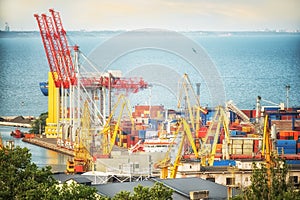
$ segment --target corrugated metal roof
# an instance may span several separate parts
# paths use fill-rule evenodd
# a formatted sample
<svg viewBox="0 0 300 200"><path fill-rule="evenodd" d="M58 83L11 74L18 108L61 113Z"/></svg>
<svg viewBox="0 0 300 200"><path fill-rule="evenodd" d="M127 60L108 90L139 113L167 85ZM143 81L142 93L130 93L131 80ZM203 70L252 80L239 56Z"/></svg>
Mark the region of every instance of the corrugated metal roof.
<svg viewBox="0 0 300 200"><path fill-rule="evenodd" d="M137 182L132 182L114 183L110 183L98 185L94 186L98 191L99 194L104 195L109 197L113 197L114 196L121 191L126 191L133 192L134 187L140 185L144 187L151 187L155 184L154 183L153 181L141 181Z"/></svg>
<svg viewBox="0 0 300 200"><path fill-rule="evenodd" d="M97 190L100 195L111 197L115 196L118 193L122 191L128 191L132 193L134 189L135 186L136 188L139 184L140 185L144 187L152 187L155 183L156 182L152 180L149 180L145 181L133 182L115 183L111 183L99 185L94 186ZM190 198L186 198L179 194L174 192L172 198L178 200L185 200Z"/></svg>
<svg viewBox="0 0 300 200"><path fill-rule="evenodd" d="M126 191L133 192L134 187L140 185L144 187L152 187L155 182L162 182L165 186L170 188L174 190L173 199L180 200L189 199L189 195L190 191L194 191L209 190L209 199L227 199L227 187L210 181L199 178L177 178L175 179L154 179L145 181L135 182L111 183L94 186L98 191L98 193L105 196L112 197L118 193L122 191ZM239 190L233 189L233 195L238 194Z"/></svg>
<svg viewBox="0 0 300 200"><path fill-rule="evenodd" d="M53 177L58 181L61 183L63 183L67 181L72 179L73 180L77 182L78 183L89 183L93 182L89 179L81 175L77 174L69 174L59 173L55 173L57 174L53 174Z"/></svg>
<svg viewBox="0 0 300 200"><path fill-rule="evenodd" d="M204 179L198 178L194 177L196 178L186 178L166 179L156 179L156 181L160 182L178 192L184 194L188 197L190 191L195 191L208 190L209 192L209 199L227 199L227 187ZM234 195L238 194L239 190L233 189L233 195Z"/></svg>

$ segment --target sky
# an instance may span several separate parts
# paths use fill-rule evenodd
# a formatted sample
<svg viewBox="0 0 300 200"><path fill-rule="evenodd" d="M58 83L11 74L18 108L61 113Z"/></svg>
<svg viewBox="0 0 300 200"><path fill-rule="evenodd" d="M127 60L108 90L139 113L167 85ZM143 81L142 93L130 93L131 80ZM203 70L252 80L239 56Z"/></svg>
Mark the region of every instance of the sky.
<svg viewBox="0 0 300 200"><path fill-rule="evenodd" d="M218 31L248 31L269 29L272 30L300 30L300 0L106 0L20 0L0 0L0 30L4 30L6 21L12 31L25 31L38 30L37 24L33 15L45 13L50 15L47 9L52 8L59 12L66 30L84 30L88 31L103 30L132 30L146 28L158 28L179 31L193 31L197 30Z"/></svg>

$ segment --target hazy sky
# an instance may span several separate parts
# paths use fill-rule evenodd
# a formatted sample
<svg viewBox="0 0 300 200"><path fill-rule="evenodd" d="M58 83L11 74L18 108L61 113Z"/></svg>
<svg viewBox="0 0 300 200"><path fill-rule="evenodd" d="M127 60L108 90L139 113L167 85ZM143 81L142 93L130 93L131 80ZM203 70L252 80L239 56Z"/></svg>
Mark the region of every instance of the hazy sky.
<svg viewBox="0 0 300 200"><path fill-rule="evenodd" d="M144 28L158 28L174 30L246 30L277 29L282 29L293 30L300 29L300 0L199 0L96 0L0 0L0 29L3 30L7 21L11 30L37 30L37 24L33 15L35 13L45 13L49 14L48 9L53 8L60 12L63 23L66 30L130 30Z"/></svg>

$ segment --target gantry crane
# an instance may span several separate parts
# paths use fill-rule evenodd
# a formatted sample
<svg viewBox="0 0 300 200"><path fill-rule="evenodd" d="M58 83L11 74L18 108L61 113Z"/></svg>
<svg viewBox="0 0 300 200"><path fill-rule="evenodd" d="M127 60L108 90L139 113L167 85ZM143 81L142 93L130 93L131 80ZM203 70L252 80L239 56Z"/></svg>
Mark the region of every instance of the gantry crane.
<svg viewBox="0 0 300 200"><path fill-rule="evenodd" d="M57 138L59 147L74 149L76 156L69 164L69 171L72 172L72 165L75 172L88 170L93 156L90 147L92 141L87 142L87 138L95 137L102 129L105 124L106 110L110 114L112 91L124 91L127 93L135 93L142 89L146 89L149 85L141 78L132 77L128 78L118 76L119 73L110 71L106 72L101 72L97 71L97 67L92 66L95 72L87 71L83 66L79 66L79 56L81 55L91 66L91 62L82 54L81 54L77 45L71 47L68 43L65 30L62 25L62 21L58 12L50 8L51 17L44 14L40 15L36 14L34 16L37 21L48 62L50 70L48 77L48 88L49 92L48 99L48 116L45 129L46 136L50 138ZM85 124L83 123L87 118L91 121ZM85 130L89 130L89 136L87 137ZM87 106L90 112L85 112ZM112 151L109 148L107 152ZM80 165L84 167L76 167Z"/></svg>
<svg viewBox="0 0 300 200"><path fill-rule="evenodd" d="M36 14L34 16L37 20L41 35L50 70L49 77L48 111L47 127L45 129L46 137L61 137L63 127L67 128L72 127L74 136L74 130L80 126L80 111L84 101L88 99L91 105L95 103L89 93L98 94L100 101L100 105L104 105L99 110L93 111L95 117L100 118L94 120L99 126L103 126L106 118L105 107L106 102L103 102L107 99L109 105L111 100L110 95L112 89L135 93L142 89L148 88L148 84L141 78L134 77L128 78L115 76L110 72L85 72L79 71L85 68L83 67L79 68L79 54L90 64L92 63L82 54L80 54L79 48L76 44L74 47L69 46L66 36L66 32L63 27L59 12L50 9L51 17L44 14L40 15ZM95 104L89 107L98 108ZM104 98L106 94L110 98ZM92 66L93 70L98 67ZM73 56L71 50L75 51Z"/></svg>
<svg viewBox="0 0 300 200"><path fill-rule="evenodd" d="M266 114L264 118L264 122L263 137L262 154L263 157L266 165L268 181L268 185L270 188L271 184L271 167L274 163L272 161L271 157L272 147L272 143L270 140L270 139L269 122L268 114Z"/></svg>

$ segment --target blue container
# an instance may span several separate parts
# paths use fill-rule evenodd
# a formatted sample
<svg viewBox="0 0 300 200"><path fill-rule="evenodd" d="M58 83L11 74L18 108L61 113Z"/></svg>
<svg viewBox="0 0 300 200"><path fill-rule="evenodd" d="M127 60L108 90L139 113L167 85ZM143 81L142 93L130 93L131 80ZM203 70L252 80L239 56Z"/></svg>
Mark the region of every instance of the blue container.
<svg viewBox="0 0 300 200"><path fill-rule="evenodd" d="M296 154L296 149L284 149L284 154ZM281 154L281 152L278 153Z"/></svg>
<svg viewBox="0 0 300 200"><path fill-rule="evenodd" d="M232 130L230 133L231 136L237 136L237 131L236 130Z"/></svg>
<svg viewBox="0 0 300 200"><path fill-rule="evenodd" d="M214 166L236 166L236 164L235 160L218 160L214 161L213 167Z"/></svg>
<svg viewBox="0 0 300 200"><path fill-rule="evenodd" d="M138 133L139 138L141 139L145 139L146 131L144 130L139 130Z"/></svg>
<svg viewBox="0 0 300 200"><path fill-rule="evenodd" d="M230 134L232 136L245 136L246 134L246 132L239 131L235 130L232 130Z"/></svg>
<svg viewBox="0 0 300 200"><path fill-rule="evenodd" d="M296 141L294 140L277 140L276 143L276 147L283 147L289 149L295 149L296 147Z"/></svg>
<svg viewBox="0 0 300 200"><path fill-rule="evenodd" d="M300 164L300 160L286 160L286 163L289 164Z"/></svg>
<svg viewBox="0 0 300 200"><path fill-rule="evenodd" d="M151 130L157 130L158 128L158 121L154 119L149 119L148 122L149 128L151 128Z"/></svg>

